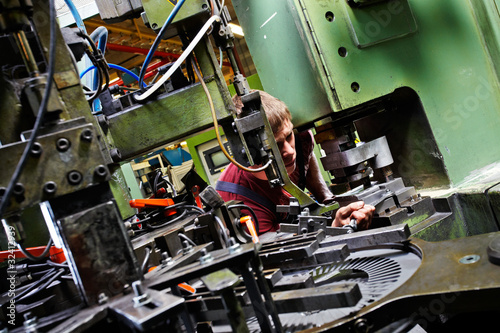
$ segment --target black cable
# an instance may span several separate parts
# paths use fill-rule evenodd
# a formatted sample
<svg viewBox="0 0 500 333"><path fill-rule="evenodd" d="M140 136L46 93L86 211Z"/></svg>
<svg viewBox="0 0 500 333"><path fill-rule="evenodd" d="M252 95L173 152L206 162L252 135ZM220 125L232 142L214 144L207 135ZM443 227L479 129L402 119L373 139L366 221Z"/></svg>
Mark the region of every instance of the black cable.
<svg viewBox="0 0 500 333"><path fill-rule="evenodd" d="M161 170L157 170L157 172L154 179L153 186L153 187L154 194L155 196L158 190L158 184L159 178L160 178L162 174Z"/></svg>
<svg viewBox="0 0 500 333"><path fill-rule="evenodd" d="M205 212L203 209L195 205L185 205L181 207L184 208L192 209L196 210L202 214L206 213Z"/></svg>
<svg viewBox="0 0 500 333"><path fill-rule="evenodd" d="M14 186L17 182L23 169L26 164L28 155L32 149L43 120L46 111L53 82L55 66L56 46L56 32L57 30L56 19L55 0L49 1L50 23L50 34L49 57L49 62L47 76L47 80L43 96L38 111L36 120L28 142L19 161L7 187L2 197L0 204L0 217L2 216L12 193Z"/></svg>
<svg viewBox="0 0 500 333"><path fill-rule="evenodd" d="M143 262L141 266L141 270L143 274L147 273L148 266L151 254L151 250L152 251L150 247L146 247L145 250L145 256Z"/></svg>
<svg viewBox="0 0 500 333"><path fill-rule="evenodd" d="M69 266L69 264L65 262L61 263L57 263L49 260L45 263L50 266L57 267L68 268Z"/></svg>
<svg viewBox="0 0 500 333"><path fill-rule="evenodd" d="M258 219L254 210L250 207L246 205L242 204L236 204L228 206L228 209L236 208L248 210L251 214L253 218L254 223L257 234L259 234L259 224Z"/></svg>
<svg viewBox="0 0 500 333"><path fill-rule="evenodd" d="M187 210L184 210L179 216L173 219L159 225L151 225L147 224L146 227L149 229L158 229L163 227L169 224L171 224L178 221L183 218L187 215Z"/></svg>
<svg viewBox="0 0 500 333"><path fill-rule="evenodd" d="M40 276L43 276L51 271L53 271L54 268L50 268L42 271L34 272L30 273L33 278Z"/></svg>
<svg viewBox="0 0 500 333"><path fill-rule="evenodd" d="M98 88L94 93L91 98L87 99L90 103L94 100L104 91L108 89L110 80L109 77L109 67L102 53L96 46L91 37L82 30L80 30L77 35L86 39L93 52L90 52L87 48L85 51L96 68L98 74L97 76L99 81L97 86ZM104 80L104 88L103 85L103 78Z"/></svg>
<svg viewBox="0 0 500 333"><path fill-rule="evenodd" d="M19 243L17 244L18 248L21 252L24 255L30 260L35 261L35 262L43 260L47 255L50 251L50 247L52 246L52 239L50 238L48 243L45 249L41 255L37 257L34 256L30 253Z"/></svg>
<svg viewBox="0 0 500 333"><path fill-rule="evenodd" d="M56 273L56 271L57 270L53 269L52 270L43 276L38 281L34 282L21 292L14 296L13 299L16 300L17 300L23 297L34 289L40 285L47 279L49 279L52 274Z"/></svg>
<svg viewBox="0 0 500 333"><path fill-rule="evenodd" d="M198 245L192 240L188 237L182 233L178 233L178 236L183 239L189 242L191 245L196 246Z"/></svg>

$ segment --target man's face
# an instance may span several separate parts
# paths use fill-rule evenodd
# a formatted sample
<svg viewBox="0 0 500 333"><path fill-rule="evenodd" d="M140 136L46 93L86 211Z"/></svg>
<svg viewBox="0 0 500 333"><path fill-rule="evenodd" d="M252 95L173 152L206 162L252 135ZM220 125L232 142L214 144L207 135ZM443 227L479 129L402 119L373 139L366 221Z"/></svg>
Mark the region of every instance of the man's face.
<svg viewBox="0 0 500 333"><path fill-rule="evenodd" d="M286 120L281 130L274 134L275 140L277 144L279 149L288 174L291 174L295 169L296 154L295 145L295 140L293 130L293 125L290 120Z"/></svg>

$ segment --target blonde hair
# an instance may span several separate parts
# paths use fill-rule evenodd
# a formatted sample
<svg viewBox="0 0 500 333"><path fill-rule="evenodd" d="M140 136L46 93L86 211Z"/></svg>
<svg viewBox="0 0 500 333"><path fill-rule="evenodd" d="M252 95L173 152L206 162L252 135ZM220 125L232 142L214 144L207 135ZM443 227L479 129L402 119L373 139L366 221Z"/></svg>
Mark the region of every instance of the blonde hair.
<svg viewBox="0 0 500 333"><path fill-rule="evenodd" d="M284 102L273 96L263 91L259 90L251 90L250 92L260 91L261 101L265 111L271 127L274 134L281 130L286 120L292 121L292 116L289 110ZM240 114L242 112L243 104L239 95L235 95L232 99L236 109L237 114Z"/></svg>

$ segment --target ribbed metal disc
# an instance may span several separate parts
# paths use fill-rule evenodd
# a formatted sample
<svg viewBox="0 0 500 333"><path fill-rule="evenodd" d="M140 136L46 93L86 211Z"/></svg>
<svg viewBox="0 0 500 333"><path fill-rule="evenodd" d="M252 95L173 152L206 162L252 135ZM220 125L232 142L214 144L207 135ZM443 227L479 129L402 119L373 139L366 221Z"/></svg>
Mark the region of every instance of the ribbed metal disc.
<svg viewBox="0 0 500 333"><path fill-rule="evenodd" d="M353 307L306 312L284 314L280 315L281 322L286 332L294 332L323 325L346 316L369 304L379 300L403 284L417 269L422 261L416 254L393 250L369 250L358 252L350 256L346 261L325 266L320 266L309 271L316 284L322 284L332 279L337 281L333 283L357 282L362 294L362 299Z"/></svg>

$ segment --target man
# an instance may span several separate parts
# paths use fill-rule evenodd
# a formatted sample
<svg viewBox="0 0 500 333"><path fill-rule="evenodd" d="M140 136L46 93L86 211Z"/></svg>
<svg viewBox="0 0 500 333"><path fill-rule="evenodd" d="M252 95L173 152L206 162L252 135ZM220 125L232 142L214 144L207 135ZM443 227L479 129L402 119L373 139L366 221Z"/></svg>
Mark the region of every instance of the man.
<svg viewBox="0 0 500 333"><path fill-rule="evenodd" d="M261 101L272 129L290 180L302 189L307 188L318 202L326 204L334 201L334 196L329 190L321 175L318 163L313 153L314 142L311 132L307 131L295 135L293 131L292 117L286 105L278 99L262 91L260 91ZM267 180L265 171L255 172L244 171L231 163L222 174L216 187L219 193L225 201L236 200L241 201L255 212L259 227L258 233L260 234L270 231L276 231L279 227L279 223L286 221L286 214L276 213L275 205L288 205L290 195L280 187L271 188ZM359 229L366 229L369 225L375 208L360 201L338 209L332 226L339 227L349 223L352 218L356 218ZM241 112L243 105L238 95L232 98L238 112Z"/></svg>

